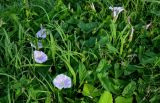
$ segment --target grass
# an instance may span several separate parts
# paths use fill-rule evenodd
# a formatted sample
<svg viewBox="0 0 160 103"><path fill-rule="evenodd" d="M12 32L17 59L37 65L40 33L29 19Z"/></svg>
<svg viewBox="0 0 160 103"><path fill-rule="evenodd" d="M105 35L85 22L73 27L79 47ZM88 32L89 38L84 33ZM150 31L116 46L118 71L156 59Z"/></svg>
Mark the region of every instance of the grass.
<svg viewBox="0 0 160 103"><path fill-rule="evenodd" d="M60 0L8 0L6 1L2 0L0 3L0 93L0 103L37 103L41 102L48 103L110 103L159 103L160 89L159 85L160 73L160 32L159 28L160 12L159 10L160 4L158 0L123 0L123 2L120 0ZM38 40L36 34L41 25L47 29L47 39L41 39L44 48L38 50L44 51L48 56L47 62L40 64L36 63L33 58L33 52L35 49L31 47L30 42L36 43ZM58 90L53 84L52 82L56 75L63 73L72 78L72 87L67 89ZM113 18L112 12L109 8L109 6L121 6L125 8L125 10L119 14L118 18ZM146 26L150 23L152 24L146 30ZM135 31L132 33L132 28Z"/></svg>

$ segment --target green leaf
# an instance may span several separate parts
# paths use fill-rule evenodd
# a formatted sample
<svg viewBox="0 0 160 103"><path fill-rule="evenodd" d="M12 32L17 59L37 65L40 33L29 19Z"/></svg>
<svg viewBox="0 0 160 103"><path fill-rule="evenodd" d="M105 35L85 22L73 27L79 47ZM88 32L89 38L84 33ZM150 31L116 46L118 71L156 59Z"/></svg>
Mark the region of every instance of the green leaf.
<svg viewBox="0 0 160 103"><path fill-rule="evenodd" d="M130 97L126 98L121 96L119 96L115 99L115 103L132 103L132 99L134 98Z"/></svg>
<svg viewBox="0 0 160 103"><path fill-rule="evenodd" d="M143 58L142 60L142 64L146 65L147 64L153 64L157 58L158 57L152 57L150 58Z"/></svg>
<svg viewBox="0 0 160 103"><path fill-rule="evenodd" d="M101 61L100 61L96 70L96 72L101 73L99 72L103 73L110 69L112 66L112 65L107 62L106 59L101 59Z"/></svg>
<svg viewBox="0 0 160 103"><path fill-rule="evenodd" d="M106 36L100 36L100 40L98 42L100 46L105 46L108 41L108 37Z"/></svg>
<svg viewBox="0 0 160 103"><path fill-rule="evenodd" d="M158 0L144 0L147 2L157 3L158 4L159 3L160 5L160 1Z"/></svg>
<svg viewBox="0 0 160 103"><path fill-rule="evenodd" d="M92 31L94 31L92 30L98 26L98 23L96 22L85 23L82 21L81 20L78 24L78 26L83 32L87 32L88 33Z"/></svg>
<svg viewBox="0 0 160 103"><path fill-rule="evenodd" d="M64 98L70 103L74 103L76 102L72 99L67 97Z"/></svg>
<svg viewBox="0 0 160 103"><path fill-rule="evenodd" d="M51 103L52 99L52 98L50 93L47 93L47 96L45 100L45 103Z"/></svg>
<svg viewBox="0 0 160 103"><path fill-rule="evenodd" d="M122 74L124 72L120 69L120 65L117 63L115 63L114 68L115 74L115 78L119 78Z"/></svg>
<svg viewBox="0 0 160 103"><path fill-rule="evenodd" d="M83 90L82 93L84 96L87 96L92 98L100 95L100 91L92 85L90 84L84 84Z"/></svg>
<svg viewBox="0 0 160 103"><path fill-rule="evenodd" d="M105 91L104 92L101 96L98 103L113 103L113 101L112 94L110 93L111 92Z"/></svg>
<svg viewBox="0 0 160 103"><path fill-rule="evenodd" d="M64 103L63 98L63 96L61 91L58 91L58 103Z"/></svg>
<svg viewBox="0 0 160 103"><path fill-rule="evenodd" d="M76 85L76 74L74 70L70 64L68 60L66 60L66 57L62 58L61 56L61 58L64 62L68 68L70 72L73 76L73 84Z"/></svg>
<svg viewBox="0 0 160 103"><path fill-rule="evenodd" d="M80 81L80 86L83 84L84 80L87 76L88 73L87 72L85 65L82 63L79 64L79 70L78 68L79 72L79 81L80 79L79 83Z"/></svg>
<svg viewBox="0 0 160 103"><path fill-rule="evenodd" d="M0 99L1 103L9 103L8 97L6 96L2 96L4 97L0 97Z"/></svg>
<svg viewBox="0 0 160 103"><path fill-rule="evenodd" d="M94 47L96 40L96 38L94 37L90 37L89 39L85 41L85 46L90 47L88 48L93 47Z"/></svg>
<svg viewBox="0 0 160 103"><path fill-rule="evenodd" d="M34 89L32 88L34 87L30 87L28 90L28 93L31 98L35 100L36 100L37 91Z"/></svg>
<svg viewBox="0 0 160 103"><path fill-rule="evenodd" d="M151 103L159 103L160 99L160 97L159 99L160 95L156 95L156 94L149 100L150 102Z"/></svg>
<svg viewBox="0 0 160 103"><path fill-rule="evenodd" d="M78 24L79 20L78 20L73 17L72 17L67 21L65 21L69 24Z"/></svg>
<svg viewBox="0 0 160 103"><path fill-rule="evenodd" d="M97 72L101 72L103 70L101 69L105 69L104 68L107 63L106 59L101 59L100 64L99 62L98 66L96 70Z"/></svg>
<svg viewBox="0 0 160 103"><path fill-rule="evenodd" d="M123 96L128 96L126 97L133 95L134 92L136 88L136 82L132 81L124 88L124 89L122 93Z"/></svg>
<svg viewBox="0 0 160 103"><path fill-rule="evenodd" d="M134 72L136 71L140 72L138 71L144 70L140 68L144 68L143 67L135 65L129 65L131 64L127 65L126 67L122 66L122 67L124 70L124 75L129 75Z"/></svg>
<svg viewBox="0 0 160 103"><path fill-rule="evenodd" d="M118 51L115 47L110 44L107 44L108 51L111 53L118 53Z"/></svg>
<svg viewBox="0 0 160 103"><path fill-rule="evenodd" d="M55 64L55 58L56 50L57 46L56 48L56 42L53 36L53 34L52 36L50 32L50 49L52 54L52 58L54 61Z"/></svg>
<svg viewBox="0 0 160 103"><path fill-rule="evenodd" d="M118 94L118 91L115 89L116 87L113 82L114 81L110 79L105 75L104 75L101 73L100 73L97 75L101 83L101 84L106 90L111 92L115 94Z"/></svg>

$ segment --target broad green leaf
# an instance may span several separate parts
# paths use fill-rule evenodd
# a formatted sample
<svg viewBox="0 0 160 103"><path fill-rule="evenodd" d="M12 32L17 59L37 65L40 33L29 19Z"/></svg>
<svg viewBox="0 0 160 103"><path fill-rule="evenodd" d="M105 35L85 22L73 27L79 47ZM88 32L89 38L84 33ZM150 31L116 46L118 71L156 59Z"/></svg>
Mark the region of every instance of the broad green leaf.
<svg viewBox="0 0 160 103"><path fill-rule="evenodd" d="M132 103L132 99L134 98L130 97L126 98L121 96L119 96L115 99L115 103Z"/></svg>
<svg viewBox="0 0 160 103"><path fill-rule="evenodd" d="M90 47L94 47L96 40L96 38L94 37L90 37L89 39L85 41L85 46Z"/></svg>
<svg viewBox="0 0 160 103"><path fill-rule="evenodd" d="M120 69L120 65L117 63L115 64L114 65L115 77L115 78L119 78L122 74L124 72Z"/></svg>
<svg viewBox="0 0 160 103"><path fill-rule="evenodd" d="M100 37L100 38L98 42L100 46L106 46L107 43L111 41L109 41L110 37L110 36L107 31L101 28L98 33L98 34Z"/></svg>
<svg viewBox="0 0 160 103"><path fill-rule="evenodd" d="M83 90L82 93L84 96L87 96L92 98L100 95L100 91L92 85L90 84L84 84Z"/></svg>
<svg viewBox="0 0 160 103"><path fill-rule="evenodd" d="M143 67L135 65L130 65L130 64L126 66L122 66L122 67L124 70L124 75L129 75L137 70L138 71L143 70L140 68L144 68Z"/></svg>
<svg viewBox="0 0 160 103"><path fill-rule="evenodd" d="M109 79L106 75L104 75L101 73L100 73L97 75L101 83L101 84L106 90L111 92L115 94L118 94L118 91L114 88L116 88L116 85L114 85L113 80Z"/></svg>
<svg viewBox="0 0 160 103"><path fill-rule="evenodd" d="M111 92L105 91L104 92L101 96L98 103L113 103L113 101L112 94L110 93Z"/></svg>
<svg viewBox="0 0 160 103"><path fill-rule="evenodd" d="M153 64L157 58L158 57L152 57L150 58L142 58L142 64L145 64L143 65L148 64Z"/></svg>
<svg viewBox="0 0 160 103"><path fill-rule="evenodd" d="M22 86L27 86L29 84L30 80L31 79L27 79L26 76L23 75L20 79L20 81L18 82L20 82Z"/></svg>
<svg viewBox="0 0 160 103"><path fill-rule="evenodd" d="M124 89L122 93L123 96L128 96L126 97L133 95L134 92L136 88L136 82L132 81L124 88Z"/></svg>
<svg viewBox="0 0 160 103"><path fill-rule="evenodd" d="M106 59L101 59L100 64L99 62L98 66L96 70L97 72L101 72L103 70L101 69L105 69L104 68L107 63Z"/></svg>
<svg viewBox="0 0 160 103"><path fill-rule="evenodd" d="M65 21L69 24L76 24L80 21L78 20L73 17L72 17L67 21Z"/></svg>
<svg viewBox="0 0 160 103"><path fill-rule="evenodd" d="M118 51L115 47L110 44L107 44L108 51L111 53L118 53Z"/></svg>
<svg viewBox="0 0 160 103"><path fill-rule="evenodd" d="M97 42L101 45L99 46L105 46L108 41L108 37L106 36L101 36L99 41Z"/></svg>
<svg viewBox="0 0 160 103"><path fill-rule="evenodd" d="M83 84L84 80L87 76L88 73L87 72L85 65L82 63L79 64L79 70L78 68L79 72L79 81L80 79L79 83L80 81L80 86Z"/></svg>
<svg viewBox="0 0 160 103"><path fill-rule="evenodd" d="M34 87L30 87L28 90L28 93L31 98L35 100L36 100L37 92L38 91L32 88Z"/></svg>
<svg viewBox="0 0 160 103"><path fill-rule="evenodd" d="M15 93L15 97L17 98L22 94L22 90L21 89L17 89Z"/></svg>
<svg viewBox="0 0 160 103"><path fill-rule="evenodd" d="M97 27L98 25L98 23L96 22L85 23L82 21L81 20L78 24L78 27L84 32L88 32L86 33L93 31L93 29Z"/></svg>
<svg viewBox="0 0 160 103"><path fill-rule="evenodd" d="M137 90L139 93L143 93L147 90L145 89L143 88L147 88L147 85L144 85L144 81L145 82L143 79L139 78L138 82L138 86Z"/></svg>
<svg viewBox="0 0 160 103"><path fill-rule="evenodd" d="M103 73L107 71L108 69L112 67L112 65L107 62L106 59L101 59L101 61L100 61L96 70L96 72L98 72L101 73L99 72Z"/></svg>

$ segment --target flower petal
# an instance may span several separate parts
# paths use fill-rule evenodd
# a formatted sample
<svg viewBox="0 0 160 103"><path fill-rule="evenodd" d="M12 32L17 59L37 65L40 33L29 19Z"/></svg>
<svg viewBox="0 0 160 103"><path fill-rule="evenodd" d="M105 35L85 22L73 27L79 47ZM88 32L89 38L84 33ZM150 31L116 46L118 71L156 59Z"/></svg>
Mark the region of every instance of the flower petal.
<svg viewBox="0 0 160 103"><path fill-rule="evenodd" d="M111 7L110 5L109 9L112 10L113 14L113 17L117 17L119 14L120 13L125 9L122 7Z"/></svg>
<svg viewBox="0 0 160 103"><path fill-rule="evenodd" d="M44 38L42 39L46 38L46 29L41 28L36 34L37 38Z"/></svg>

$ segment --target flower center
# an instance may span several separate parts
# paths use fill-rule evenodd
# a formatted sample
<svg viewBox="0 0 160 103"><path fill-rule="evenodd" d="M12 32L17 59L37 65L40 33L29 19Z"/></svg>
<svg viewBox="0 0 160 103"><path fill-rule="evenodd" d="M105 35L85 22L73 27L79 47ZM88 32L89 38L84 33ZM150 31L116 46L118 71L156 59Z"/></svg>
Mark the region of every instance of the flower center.
<svg viewBox="0 0 160 103"><path fill-rule="evenodd" d="M42 53L38 53L37 58L42 58Z"/></svg>

